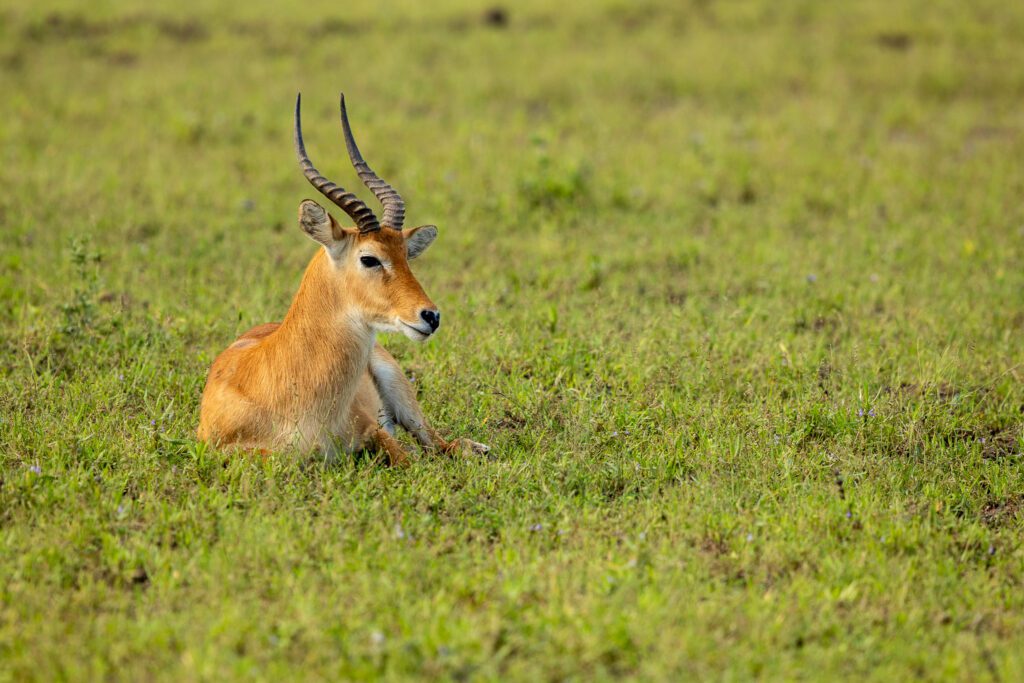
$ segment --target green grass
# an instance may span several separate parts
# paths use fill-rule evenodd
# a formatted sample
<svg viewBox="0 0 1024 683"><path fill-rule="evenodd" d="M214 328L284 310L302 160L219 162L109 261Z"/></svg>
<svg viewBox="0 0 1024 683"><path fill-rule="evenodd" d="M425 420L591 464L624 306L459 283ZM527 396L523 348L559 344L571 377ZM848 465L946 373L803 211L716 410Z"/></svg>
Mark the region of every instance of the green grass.
<svg viewBox="0 0 1024 683"><path fill-rule="evenodd" d="M243 3L186 1L157 9L122 1L6 4L0 16L0 680L593 679L1018 680L1024 677L1024 163L1024 5L1005 2L593 2L515 2L505 28L487 26L476 3ZM446 326L429 344L383 340L417 382L426 412L443 431L490 443L494 460L423 459L398 472L364 456L329 466L295 453L253 459L212 451L193 440L205 372L215 355L250 325L281 318L315 247L295 225L296 204L311 194L291 149L292 101L302 89L307 147L323 172L354 189L335 109L343 88L363 154L407 198L410 224L438 223L441 238L415 266Z"/></svg>

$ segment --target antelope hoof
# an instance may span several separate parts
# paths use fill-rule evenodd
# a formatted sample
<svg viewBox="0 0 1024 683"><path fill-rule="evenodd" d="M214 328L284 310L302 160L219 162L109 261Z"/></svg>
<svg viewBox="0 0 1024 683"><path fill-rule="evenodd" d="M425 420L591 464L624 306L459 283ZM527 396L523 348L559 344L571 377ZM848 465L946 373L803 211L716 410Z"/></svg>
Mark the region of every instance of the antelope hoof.
<svg viewBox="0 0 1024 683"><path fill-rule="evenodd" d="M449 452L458 452L464 455L487 455L491 450L490 446L465 438L458 438L449 443Z"/></svg>

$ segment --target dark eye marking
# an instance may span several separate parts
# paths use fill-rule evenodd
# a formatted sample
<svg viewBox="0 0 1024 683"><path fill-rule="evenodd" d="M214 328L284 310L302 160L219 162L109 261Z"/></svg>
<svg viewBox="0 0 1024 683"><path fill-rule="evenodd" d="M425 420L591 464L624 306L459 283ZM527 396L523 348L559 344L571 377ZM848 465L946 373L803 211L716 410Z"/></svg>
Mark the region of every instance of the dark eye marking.
<svg viewBox="0 0 1024 683"><path fill-rule="evenodd" d="M375 257L371 256L360 256L360 261L363 266L367 268L373 268L381 266L380 260Z"/></svg>

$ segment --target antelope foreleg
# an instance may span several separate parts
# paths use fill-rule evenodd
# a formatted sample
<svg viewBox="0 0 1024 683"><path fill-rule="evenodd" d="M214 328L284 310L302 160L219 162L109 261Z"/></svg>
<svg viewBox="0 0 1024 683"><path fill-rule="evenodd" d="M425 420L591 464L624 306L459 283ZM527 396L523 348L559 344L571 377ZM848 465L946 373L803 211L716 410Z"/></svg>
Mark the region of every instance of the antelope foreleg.
<svg viewBox="0 0 1024 683"><path fill-rule="evenodd" d="M374 427L364 438L364 447L374 450L383 451L387 454L390 466L409 466L409 461L408 454L399 442L386 431L379 427Z"/></svg>
<svg viewBox="0 0 1024 683"><path fill-rule="evenodd" d="M464 438L458 438L450 441L445 439L433 428L429 425L416 398L415 388L389 353L378 345L371 356L370 370L387 417L408 431L424 449L448 454L459 452L485 454L490 450L489 446Z"/></svg>

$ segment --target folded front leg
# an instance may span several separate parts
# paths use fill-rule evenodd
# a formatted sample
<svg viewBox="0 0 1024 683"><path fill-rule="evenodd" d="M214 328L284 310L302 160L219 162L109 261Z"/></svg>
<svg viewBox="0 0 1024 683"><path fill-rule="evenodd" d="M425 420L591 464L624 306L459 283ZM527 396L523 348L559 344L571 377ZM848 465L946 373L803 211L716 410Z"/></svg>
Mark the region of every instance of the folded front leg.
<svg viewBox="0 0 1024 683"><path fill-rule="evenodd" d="M386 452L391 466L409 466L409 459L405 450L398 441L384 430L378 427L373 433L369 440L369 444L378 450L382 450Z"/></svg>
<svg viewBox="0 0 1024 683"><path fill-rule="evenodd" d="M487 446L463 437L449 441L444 439L428 423L416 398L415 389L391 355L379 345L374 350L370 365L371 374L378 391L386 416L407 430L423 448L448 454L457 452L466 453L485 454L491 449Z"/></svg>

